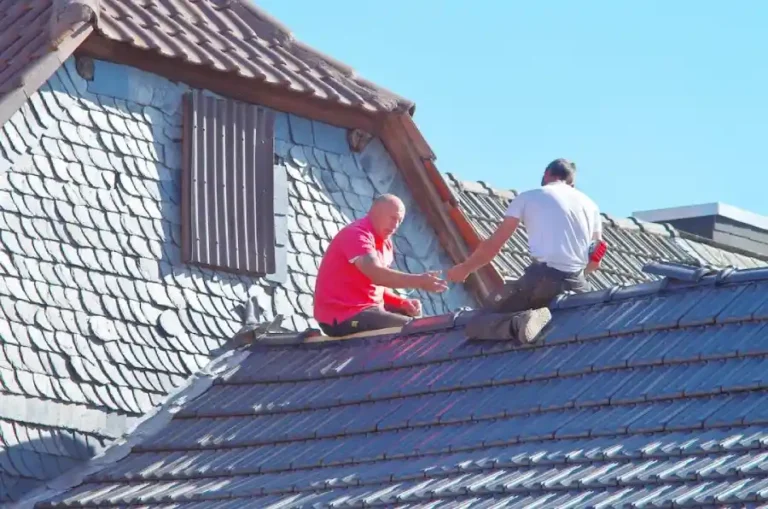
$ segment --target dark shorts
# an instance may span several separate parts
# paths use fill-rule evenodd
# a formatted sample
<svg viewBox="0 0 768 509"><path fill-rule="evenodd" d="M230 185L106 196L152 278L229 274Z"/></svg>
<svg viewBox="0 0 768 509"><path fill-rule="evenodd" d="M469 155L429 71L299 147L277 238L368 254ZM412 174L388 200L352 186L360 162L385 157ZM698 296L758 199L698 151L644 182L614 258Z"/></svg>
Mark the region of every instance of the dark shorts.
<svg viewBox="0 0 768 509"><path fill-rule="evenodd" d="M371 307L342 322L338 322L334 321L334 324L329 324L319 323L319 326L325 335L335 337L348 335L361 332L396 327L402 327L412 320L413 318L393 310L392 311L386 310L376 307Z"/></svg>
<svg viewBox="0 0 768 509"><path fill-rule="evenodd" d="M579 293L589 291L590 287L582 271L574 272L564 272L550 267L543 263L535 262L526 268L524 274L516 280L507 283L497 292L491 295L486 306L487 310L498 313L510 313L546 307L559 295L568 291Z"/></svg>

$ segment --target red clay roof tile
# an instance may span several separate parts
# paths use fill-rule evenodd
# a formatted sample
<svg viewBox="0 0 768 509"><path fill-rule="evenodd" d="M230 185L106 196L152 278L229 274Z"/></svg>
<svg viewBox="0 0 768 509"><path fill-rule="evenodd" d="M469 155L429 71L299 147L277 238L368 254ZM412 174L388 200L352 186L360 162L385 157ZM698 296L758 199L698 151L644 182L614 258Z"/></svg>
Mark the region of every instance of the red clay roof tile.
<svg viewBox="0 0 768 509"><path fill-rule="evenodd" d="M29 1L9 0L0 0L0 95L3 95L19 87L22 74L27 67L41 57L45 50L46 38L40 35L46 33L47 22L50 16L50 0L33 0Z"/></svg>
<svg viewBox="0 0 768 509"><path fill-rule="evenodd" d="M371 112L404 111L412 107L412 103L357 76L353 69L295 40L288 29L246 0L148 0L141 2L127 2L123 0L102 0L102 10L97 30L104 37L190 63L264 82L321 99Z"/></svg>
<svg viewBox="0 0 768 509"><path fill-rule="evenodd" d="M358 76L353 69L297 41L288 29L246 0L79 0L88 5L100 5L96 32L110 40L199 66L241 76L321 100L367 112L402 112L414 108L411 102ZM0 0L0 98L21 87L23 74L49 52L49 25L53 0Z"/></svg>

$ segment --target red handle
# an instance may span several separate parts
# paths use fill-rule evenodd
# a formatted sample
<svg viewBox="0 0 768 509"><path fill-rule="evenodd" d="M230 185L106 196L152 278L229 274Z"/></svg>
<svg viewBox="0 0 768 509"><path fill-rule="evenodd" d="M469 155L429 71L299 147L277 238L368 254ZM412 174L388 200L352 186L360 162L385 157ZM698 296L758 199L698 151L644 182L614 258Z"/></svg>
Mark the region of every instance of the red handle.
<svg viewBox="0 0 768 509"><path fill-rule="evenodd" d="M603 258L607 250L607 243L603 240L601 240L596 243L591 251L590 256L590 261L597 263Z"/></svg>

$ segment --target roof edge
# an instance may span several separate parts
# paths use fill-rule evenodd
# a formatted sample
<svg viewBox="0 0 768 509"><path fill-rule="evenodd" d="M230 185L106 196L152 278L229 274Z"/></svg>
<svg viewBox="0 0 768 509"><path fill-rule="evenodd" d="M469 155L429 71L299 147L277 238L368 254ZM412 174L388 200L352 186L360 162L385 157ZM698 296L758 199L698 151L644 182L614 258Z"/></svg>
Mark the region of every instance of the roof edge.
<svg viewBox="0 0 768 509"><path fill-rule="evenodd" d="M348 85L374 95L383 103L389 103L390 112L395 113L410 112L415 111L415 104L411 101L390 90L367 79L361 76L351 67L331 57L300 41L294 39L291 43L292 48L302 53L304 59L311 62L329 72L343 76L351 81Z"/></svg>
<svg viewBox="0 0 768 509"><path fill-rule="evenodd" d="M0 126L9 120L42 85L54 74L94 31L93 25L88 22L79 22L64 29L60 27L63 32L59 35L57 40L51 42L50 51L23 70L14 89L0 97Z"/></svg>
<svg viewBox="0 0 768 509"><path fill-rule="evenodd" d="M291 113L345 128L361 129L377 136L386 113L378 112L364 112L357 108L314 98L307 94L288 91L278 86L220 71L204 69L197 65L180 61L176 59L159 55L152 51L137 48L127 43L115 42L94 31L78 49L76 54L132 67L164 77L173 81L183 82L195 88L202 88L235 99L258 104L283 112Z"/></svg>
<svg viewBox="0 0 768 509"><path fill-rule="evenodd" d="M83 483L87 477L108 467L130 454L132 449L162 430L179 410L183 406L204 394L222 374L238 366L250 355L251 351L246 348L227 351L216 357L204 367L189 377L185 382L169 395L163 403L148 412L120 437L105 447L103 451L89 459L84 464L46 482L41 486L25 495L22 499L10 505L12 509L31 508L38 504L76 487Z"/></svg>
<svg viewBox="0 0 768 509"><path fill-rule="evenodd" d="M303 53L307 60L311 61L348 78L353 79L360 83L368 92L373 93L381 100L385 94L395 102L392 112L407 112L412 116L415 111L415 103L399 94L394 92L363 77L351 66L313 47L296 37L291 29L285 24L249 0L238 0L239 6L251 12L255 16L264 20L274 27L282 43L290 46Z"/></svg>
<svg viewBox="0 0 768 509"><path fill-rule="evenodd" d="M660 276L660 279L629 285L613 287L575 294L562 294L554 299L550 305L550 309L567 309L621 301L658 295L664 292L695 288L702 288L710 286L720 286L730 284L747 284L768 280L768 267L742 269L707 267L701 267L670 262L655 262L647 264L643 267L643 272Z"/></svg>

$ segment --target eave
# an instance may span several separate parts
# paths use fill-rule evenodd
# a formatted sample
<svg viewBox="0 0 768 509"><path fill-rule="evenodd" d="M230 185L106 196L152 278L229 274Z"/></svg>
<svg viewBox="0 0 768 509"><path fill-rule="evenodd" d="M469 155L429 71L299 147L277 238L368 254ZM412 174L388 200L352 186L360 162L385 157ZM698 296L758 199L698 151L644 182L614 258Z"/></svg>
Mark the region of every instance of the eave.
<svg viewBox="0 0 768 509"><path fill-rule="evenodd" d="M194 64L163 56L153 51L142 50L125 43L115 42L95 32L76 50L76 55L89 57L129 66L198 88L205 89L230 98L262 105L277 110L318 120L341 127L361 129L378 136L378 127L381 123L382 114L377 112L366 112L354 107L347 107L293 91L289 91L278 86L241 76L233 72L225 72L208 69Z"/></svg>
<svg viewBox="0 0 768 509"><path fill-rule="evenodd" d="M64 63L93 32L93 25L80 22L79 26L73 27L61 41L47 53L29 65L20 73L14 87L0 97L0 127L9 120L30 98Z"/></svg>

